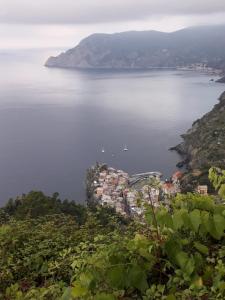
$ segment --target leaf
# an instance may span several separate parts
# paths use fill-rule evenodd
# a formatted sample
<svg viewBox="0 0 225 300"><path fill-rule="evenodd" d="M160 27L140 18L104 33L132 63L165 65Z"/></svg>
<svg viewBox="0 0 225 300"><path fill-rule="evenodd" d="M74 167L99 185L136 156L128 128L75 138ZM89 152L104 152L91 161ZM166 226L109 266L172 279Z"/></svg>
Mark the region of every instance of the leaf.
<svg viewBox="0 0 225 300"><path fill-rule="evenodd" d="M191 258L193 257L189 258L184 268L183 269L186 274L190 276L193 272L195 268L195 263L193 258Z"/></svg>
<svg viewBox="0 0 225 300"><path fill-rule="evenodd" d="M225 184L222 184L220 187L219 192L218 190L218 194L220 195L220 197L224 199L225 197Z"/></svg>
<svg viewBox="0 0 225 300"><path fill-rule="evenodd" d="M172 217L168 212L166 215L165 213L164 219L163 217L164 220L164 224L167 226L165 227L172 228L173 228L173 222Z"/></svg>
<svg viewBox="0 0 225 300"><path fill-rule="evenodd" d="M201 223L200 211L197 209L193 210L191 213L190 211L189 218L194 231L197 232Z"/></svg>
<svg viewBox="0 0 225 300"><path fill-rule="evenodd" d="M184 224L183 216L184 212L182 209L177 211L176 211L173 216L173 225L176 230L180 229Z"/></svg>
<svg viewBox="0 0 225 300"><path fill-rule="evenodd" d="M152 261L154 259L152 255L150 254L149 250L150 246L149 248L140 248L139 251L140 256L144 257L145 258L149 261Z"/></svg>
<svg viewBox="0 0 225 300"><path fill-rule="evenodd" d="M210 216L208 222L208 226L210 235L215 239L220 240L221 236L219 235L217 229L216 231L215 223L212 216Z"/></svg>
<svg viewBox="0 0 225 300"><path fill-rule="evenodd" d="M190 244L190 240L186 238L185 239L181 239L180 242L182 246L186 246Z"/></svg>
<svg viewBox="0 0 225 300"><path fill-rule="evenodd" d="M63 294L60 300L70 300L71 298L71 288L67 288Z"/></svg>
<svg viewBox="0 0 225 300"><path fill-rule="evenodd" d="M170 260L175 264L177 264L176 258L176 254L181 251L181 246L178 240L174 238L172 238L166 242L165 245L165 251L169 259Z"/></svg>
<svg viewBox="0 0 225 300"><path fill-rule="evenodd" d="M206 211L213 212L215 205L214 201L211 196L200 195L198 195L194 197L198 197L195 199L193 199L196 205L196 209L197 208L201 210Z"/></svg>
<svg viewBox="0 0 225 300"><path fill-rule="evenodd" d="M225 218L222 216L218 214L215 214L213 217L214 222L215 226L217 232L221 239L222 235L223 237L225 226Z"/></svg>
<svg viewBox="0 0 225 300"><path fill-rule="evenodd" d="M94 278L93 278L92 274L88 273L82 273L79 278L79 280L84 287L89 288Z"/></svg>
<svg viewBox="0 0 225 300"><path fill-rule="evenodd" d="M203 286L203 282L202 277L199 277L195 279L193 283L194 286L198 288L201 288Z"/></svg>
<svg viewBox="0 0 225 300"><path fill-rule="evenodd" d="M193 258L194 256L195 268L196 270L200 270L203 266L204 268L205 261L203 259L202 254L198 251L195 252Z"/></svg>
<svg viewBox="0 0 225 300"><path fill-rule="evenodd" d="M206 231L207 232L211 231L210 230L209 219L209 213L206 211L202 211L201 214L201 220L202 224Z"/></svg>
<svg viewBox="0 0 225 300"><path fill-rule="evenodd" d="M165 226L169 228L173 228L173 224L171 215L167 210L163 209L162 209L158 211L156 216L158 225L161 227L164 227Z"/></svg>
<svg viewBox="0 0 225 300"><path fill-rule="evenodd" d="M119 289L123 289L125 286L126 271L124 267L122 266L116 266L109 270L107 274L108 279L112 286Z"/></svg>
<svg viewBox="0 0 225 300"><path fill-rule="evenodd" d="M184 210L182 216L183 221L185 228L189 229L191 225L190 222L189 214L187 210Z"/></svg>
<svg viewBox="0 0 225 300"><path fill-rule="evenodd" d="M71 288L71 293L73 297L82 297L87 295L88 293L88 289L80 284L81 283L75 283L74 287Z"/></svg>
<svg viewBox="0 0 225 300"><path fill-rule="evenodd" d="M148 246L149 245L149 241L145 236L140 234L136 234L134 240L135 244L137 248L141 248L145 247L144 248Z"/></svg>
<svg viewBox="0 0 225 300"><path fill-rule="evenodd" d="M194 242L194 246L197 250L203 254L208 255L209 252L208 247L207 247L204 245L198 242Z"/></svg>
<svg viewBox="0 0 225 300"><path fill-rule="evenodd" d="M187 275L191 275L193 273L195 266L195 265L194 261L192 257L190 259L188 256L184 251L181 251L176 254L176 261L178 265Z"/></svg>
<svg viewBox="0 0 225 300"><path fill-rule="evenodd" d="M144 291L148 288L147 279L146 275L142 268L137 265L133 265L128 271L127 282L129 287L134 287L138 289L143 292Z"/></svg>

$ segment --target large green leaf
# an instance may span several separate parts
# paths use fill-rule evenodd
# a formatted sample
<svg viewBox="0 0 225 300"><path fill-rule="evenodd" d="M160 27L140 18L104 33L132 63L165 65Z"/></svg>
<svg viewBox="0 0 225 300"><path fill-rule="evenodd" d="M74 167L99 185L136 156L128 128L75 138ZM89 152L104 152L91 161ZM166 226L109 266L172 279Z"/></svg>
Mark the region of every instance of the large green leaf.
<svg viewBox="0 0 225 300"><path fill-rule="evenodd" d="M184 210L183 211L182 217L184 225L184 226L186 229L190 229L191 225L191 221L190 220L188 211L186 209Z"/></svg>
<svg viewBox="0 0 225 300"><path fill-rule="evenodd" d="M88 293L88 289L80 284L81 283L76 283L75 282L74 287L71 288L71 292L72 296L76 298L77 297L83 297L87 295Z"/></svg>
<svg viewBox="0 0 225 300"><path fill-rule="evenodd" d="M165 244L164 248L167 255L170 261L175 264L177 263L176 258L176 254L181 251L181 243L179 243L179 240L175 238L172 238L168 240Z"/></svg>
<svg viewBox="0 0 225 300"><path fill-rule="evenodd" d="M79 276L79 280L84 287L89 288L91 285L94 279L93 275L90 273L83 273Z"/></svg>
<svg viewBox="0 0 225 300"><path fill-rule="evenodd" d="M60 300L71 300L71 288L67 288L63 294Z"/></svg>
<svg viewBox="0 0 225 300"><path fill-rule="evenodd" d="M191 275L193 273L195 266L194 260L193 258L188 256L188 254L183 251L181 251L176 253L176 261L178 265L187 275Z"/></svg>
<svg viewBox="0 0 225 300"><path fill-rule="evenodd" d="M218 232L215 225L214 218L211 216L210 215L208 222L208 226L210 235L215 239L220 240L221 236Z"/></svg>
<svg viewBox="0 0 225 300"><path fill-rule="evenodd" d="M205 211L202 211L201 214L201 219L202 225L207 233L208 232L210 231L209 216L209 212Z"/></svg>
<svg viewBox="0 0 225 300"><path fill-rule="evenodd" d="M125 287L126 283L126 270L124 266L116 266L112 268L107 272L107 277L109 281L112 286L119 289L123 289Z"/></svg>
<svg viewBox="0 0 225 300"><path fill-rule="evenodd" d="M133 266L129 268L128 272L127 281L128 287L133 287L138 289L143 292L144 291L148 288L147 279L147 277L145 273L141 267L137 265L133 265Z"/></svg>
<svg viewBox="0 0 225 300"><path fill-rule="evenodd" d="M186 274L190 276L194 271L195 269L195 262L193 258L191 257L190 257L187 262L184 268L183 269Z"/></svg>
<svg viewBox="0 0 225 300"><path fill-rule="evenodd" d="M222 184L219 189L218 193L221 197L221 198L225 199L225 184Z"/></svg>
<svg viewBox="0 0 225 300"><path fill-rule="evenodd" d="M181 228L184 224L183 215L185 213L184 210L180 209L181 210L178 210L174 213L173 218L173 227L177 230Z"/></svg>
<svg viewBox="0 0 225 300"><path fill-rule="evenodd" d="M203 254L207 255L209 252L208 247L207 247L204 245L198 242L194 242L194 246L197 250Z"/></svg>
<svg viewBox="0 0 225 300"><path fill-rule="evenodd" d="M163 228L165 226L169 228L173 228L173 223L171 215L166 209L161 209L163 210L159 210L156 215L158 225Z"/></svg>
<svg viewBox="0 0 225 300"><path fill-rule="evenodd" d="M190 212L189 216L190 222L194 231L197 232L201 223L201 219L200 212L198 209L193 210L192 212Z"/></svg>
<svg viewBox="0 0 225 300"><path fill-rule="evenodd" d="M220 215L221 214L215 214L213 217L214 222L215 226L217 232L221 239L222 235L223 236L225 228L225 217Z"/></svg>

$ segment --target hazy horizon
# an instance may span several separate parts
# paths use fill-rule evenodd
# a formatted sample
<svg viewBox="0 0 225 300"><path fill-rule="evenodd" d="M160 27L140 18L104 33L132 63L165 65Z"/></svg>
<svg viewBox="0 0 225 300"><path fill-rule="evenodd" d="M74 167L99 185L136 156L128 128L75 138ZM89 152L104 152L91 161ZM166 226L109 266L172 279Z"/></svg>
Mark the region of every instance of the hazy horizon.
<svg viewBox="0 0 225 300"><path fill-rule="evenodd" d="M127 31L132 31L155 30L169 32L192 26L218 24L224 24L225 16L225 2L221 0L209 1L200 0L196 1L192 0L186 3L176 0L167 1L167 5L161 0L156 2L152 0L124 0L123 2L114 0L112 4L101 0L79 0L75 1L69 0L49 0L47 6L44 0L36 2L25 0L0 0L0 49L51 48L67 48L76 45L85 37L93 33L111 33Z"/></svg>

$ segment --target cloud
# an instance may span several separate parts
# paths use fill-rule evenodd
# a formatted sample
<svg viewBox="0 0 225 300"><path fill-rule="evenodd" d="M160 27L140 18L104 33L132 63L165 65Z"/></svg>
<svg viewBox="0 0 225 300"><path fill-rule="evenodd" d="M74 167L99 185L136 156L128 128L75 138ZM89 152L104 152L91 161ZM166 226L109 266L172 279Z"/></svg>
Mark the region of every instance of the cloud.
<svg viewBox="0 0 225 300"><path fill-rule="evenodd" d="M110 1L104 0L0 0L0 23L17 24L17 23L26 24L83 24L115 22L149 19L149 17L179 15L205 15L213 13L221 13L225 12L225 0L190 0L188 1L176 0L114 0Z"/></svg>
<svg viewBox="0 0 225 300"><path fill-rule="evenodd" d="M209 24L219 24L225 22L225 0L220 1L218 0L191 0L185 2L181 0L114 0L110 1L106 0L0 0L0 49L17 48L61 47L68 48L79 43L80 40L89 35L96 32L102 32L109 33L133 30L145 30L174 31L189 26Z"/></svg>

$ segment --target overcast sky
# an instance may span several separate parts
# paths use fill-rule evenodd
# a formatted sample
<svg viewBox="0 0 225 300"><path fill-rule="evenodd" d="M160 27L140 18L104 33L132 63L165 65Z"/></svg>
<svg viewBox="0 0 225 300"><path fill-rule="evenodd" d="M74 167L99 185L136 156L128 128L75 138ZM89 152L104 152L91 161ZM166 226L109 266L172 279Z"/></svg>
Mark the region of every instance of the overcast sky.
<svg viewBox="0 0 225 300"><path fill-rule="evenodd" d="M190 0L186 1L178 0L78 0L0 0L0 48L9 48L60 47L67 48L75 45L84 37L95 32L117 32L129 30L148 30L152 29L166 31L173 31L184 27L197 25L225 23L225 0Z"/></svg>

